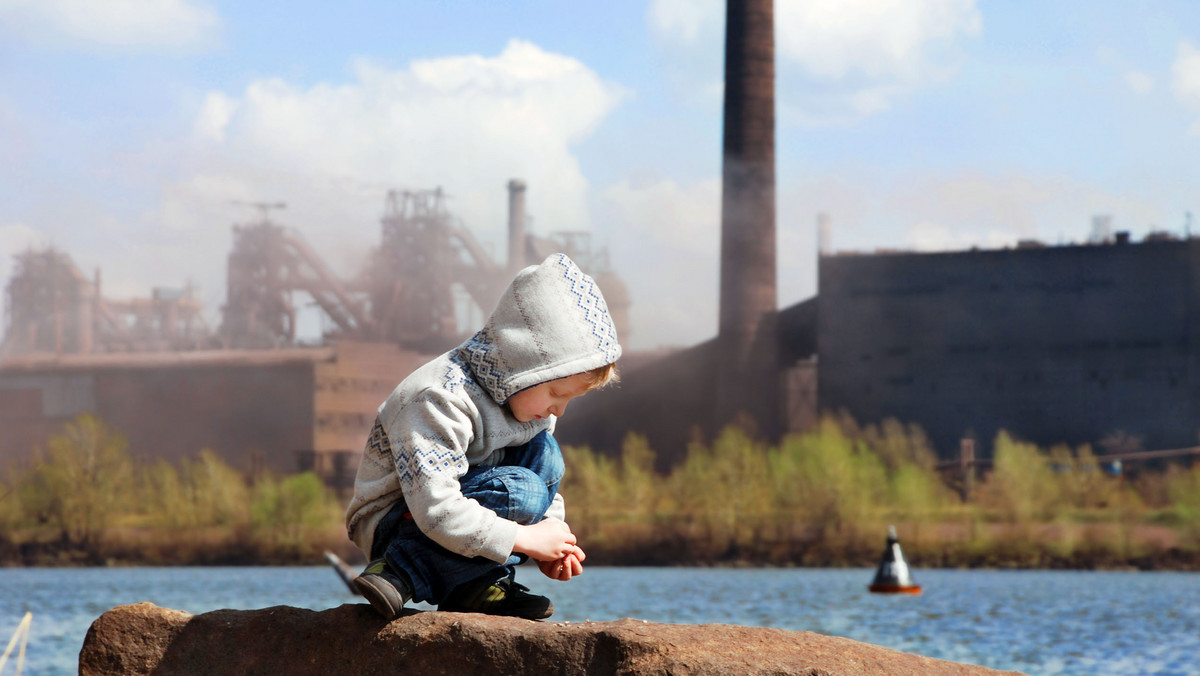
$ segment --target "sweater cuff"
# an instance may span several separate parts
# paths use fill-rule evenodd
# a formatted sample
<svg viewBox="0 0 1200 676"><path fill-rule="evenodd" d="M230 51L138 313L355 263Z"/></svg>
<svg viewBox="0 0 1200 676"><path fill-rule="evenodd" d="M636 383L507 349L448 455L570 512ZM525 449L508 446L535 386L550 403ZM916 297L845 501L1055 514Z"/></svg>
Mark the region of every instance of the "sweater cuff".
<svg viewBox="0 0 1200 676"><path fill-rule="evenodd" d="M499 563L504 563L512 555L518 526L516 522L502 518L497 518L484 546L478 554Z"/></svg>

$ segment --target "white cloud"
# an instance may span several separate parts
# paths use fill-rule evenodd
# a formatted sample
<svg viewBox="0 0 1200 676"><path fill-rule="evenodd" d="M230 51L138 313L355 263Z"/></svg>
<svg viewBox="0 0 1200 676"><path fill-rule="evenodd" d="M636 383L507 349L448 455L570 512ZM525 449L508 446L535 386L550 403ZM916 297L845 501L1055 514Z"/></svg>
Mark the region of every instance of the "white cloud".
<svg viewBox="0 0 1200 676"><path fill-rule="evenodd" d="M666 41L684 44L694 43L707 33L713 33L724 23L724 3L719 0L652 0L647 10L647 19L653 34Z"/></svg>
<svg viewBox="0 0 1200 676"><path fill-rule="evenodd" d="M781 90L781 117L807 124L841 124L882 112L913 91L942 82L953 75L957 58L955 52L962 40L980 35L983 22L973 0L780 0L776 10L777 54L781 79L794 79L799 83Z"/></svg>
<svg viewBox="0 0 1200 676"><path fill-rule="evenodd" d="M195 132L201 142L212 141L219 143L225 141L225 131L238 109L238 102L221 92L209 92L205 97L199 113L196 118L194 125Z"/></svg>
<svg viewBox="0 0 1200 676"><path fill-rule="evenodd" d="M980 34L982 22L974 0L781 0L777 5L777 50L780 58L797 62L813 76L838 80L852 73L859 73L870 79L916 80L928 66L925 62L930 45Z"/></svg>
<svg viewBox="0 0 1200 676"><path fill-rule="evenodd" d="M219 15L212 8L187 0L0 0L0 17L12 33L28 39L56 42L64 40L105 46L131 48L175 48L211 45L216 39L221 23Z"/></svg>
<svg viewBox="0 0 1200 676"><path fill-rule="evenodd" d="M806 124L844 123L890 109L896 100L913 91L945 80L954 73L955 51L963 39L976 37L982 32L982 19L975 0L778 0L775 4L775 34L780 118ZM679 59L695 60L697 43L703 42L704 51L719 53L722 48L723 4L716 0L655 0L646 14L653 34L676 51Z"/></svg>
<svg viewBox="0 0 1200 676"><path fill-rule="evenodd" d="M1193 114L1200 116L1200 49L1189 42L1183 41L1178 45L1176 59L1172 67L1172 91L1177 101ZM1189 134L1200 135L1200 118L1191 127Z"/></svg>
<svg viewBox="0 0 1200 676"><path fill-rule="evenodd" d="M271 219L300 232L338 276L349 279L363 269L370 249L378 246L387 190L445 189L447 209L500 261L507 251L507 181L519 177L528 183L527 206L535 235L561 230L590 230L587 182L574 155L573 144L587 138L628 92L605 81L579 61L515 40L496 56L474 55L419 61L395 70L364 59L353 64L349 80L302 87L281 78L260 79L235 92L213 91L202 97L193 119L191 136L169 148L153 148L153 161L165 165L158 174L176 177L162 188L159 205L126 227L120 252L96 253L99 260L121 260L121 266L104 265L110 288L197 283L212 315L224 301L224 267L232 243L231 224L258 221L252 202L285 203L287 208L271 212Z"/></svg>

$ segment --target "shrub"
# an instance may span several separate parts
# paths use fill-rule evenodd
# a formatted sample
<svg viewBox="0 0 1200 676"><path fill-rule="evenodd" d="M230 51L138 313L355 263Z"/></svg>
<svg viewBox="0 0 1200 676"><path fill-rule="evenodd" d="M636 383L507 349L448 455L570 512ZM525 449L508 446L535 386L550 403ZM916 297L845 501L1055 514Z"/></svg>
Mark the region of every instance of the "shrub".
<svg viewBox="0 0 1200 676"><path fill-rule="evenodd" d="M125 437L109 428L99 417L85 412L65 424L63 430L48 440L46 459L38 458L33 469L21 489L21 501L38 519L54 524L64 542L88 545L99 541L110 522L127 507L126 501L133 478L133 466Z"/></svg>

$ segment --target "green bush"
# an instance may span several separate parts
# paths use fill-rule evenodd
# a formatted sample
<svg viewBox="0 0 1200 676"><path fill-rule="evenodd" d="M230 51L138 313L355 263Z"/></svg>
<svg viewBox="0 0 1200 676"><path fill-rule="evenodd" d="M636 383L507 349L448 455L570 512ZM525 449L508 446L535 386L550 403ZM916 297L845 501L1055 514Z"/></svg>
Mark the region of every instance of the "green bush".
<svg viewBox="0 0 1200 676"><path fill-rule="evenodd" d="M1001 431L996 437L993 470L981 489L985 503L996 512L1000 518L1011 523L1026 524L1049 517L1058 498L1057 482L1047 458L1042 454L1036 445L1015 440L1006 431Z"/></svg>
<svg viewBox="0 0 1200 676"><path fill-rule="evenodd" d="M1186 536L1193 545L1200 544L1200 466L1196 466L1186 469L1176 466L1171 466L1166 475L1167 492L1173 504L1173 510Z"/></svg>
<svg viewBox="0 0 1200 676"><path fill-rule="evenodd" d="M302 541L309 531L328 525L333 502L320 478L311 471L278 479L268 476L258 482L254 487L251 511L253 525L261 537L278 542L293 543Z"/></svg>
<svg viewBox="0 0 1200 676"><path fill-rule="evenodd" d="M19 491L21 504L39 521L53 524L63 542L88 545L99 541L114 518L125 513L131 507L126 500L133 482L133 466L125 436L112 430L97 416L85 412L66 424L62 431L48 439L46 457L38 457L30 474L25 478Z"/></svg>

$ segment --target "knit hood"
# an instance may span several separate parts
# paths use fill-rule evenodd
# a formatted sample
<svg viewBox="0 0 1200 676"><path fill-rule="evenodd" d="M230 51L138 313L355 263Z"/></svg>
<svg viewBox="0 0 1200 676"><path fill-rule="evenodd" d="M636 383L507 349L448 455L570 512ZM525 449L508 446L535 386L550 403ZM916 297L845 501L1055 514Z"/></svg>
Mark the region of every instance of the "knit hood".
<svg viewBox="0 0 1200 676"><path fill-rule="evenodd" d="M599 287L566 255L558 253L538 265L528 267L519 272L499 300L495 309L482 329L460 346L459 352L479 383L498 405L517 392L545 382L578 374L615 362L622 352L612 320Z"/></svg>

